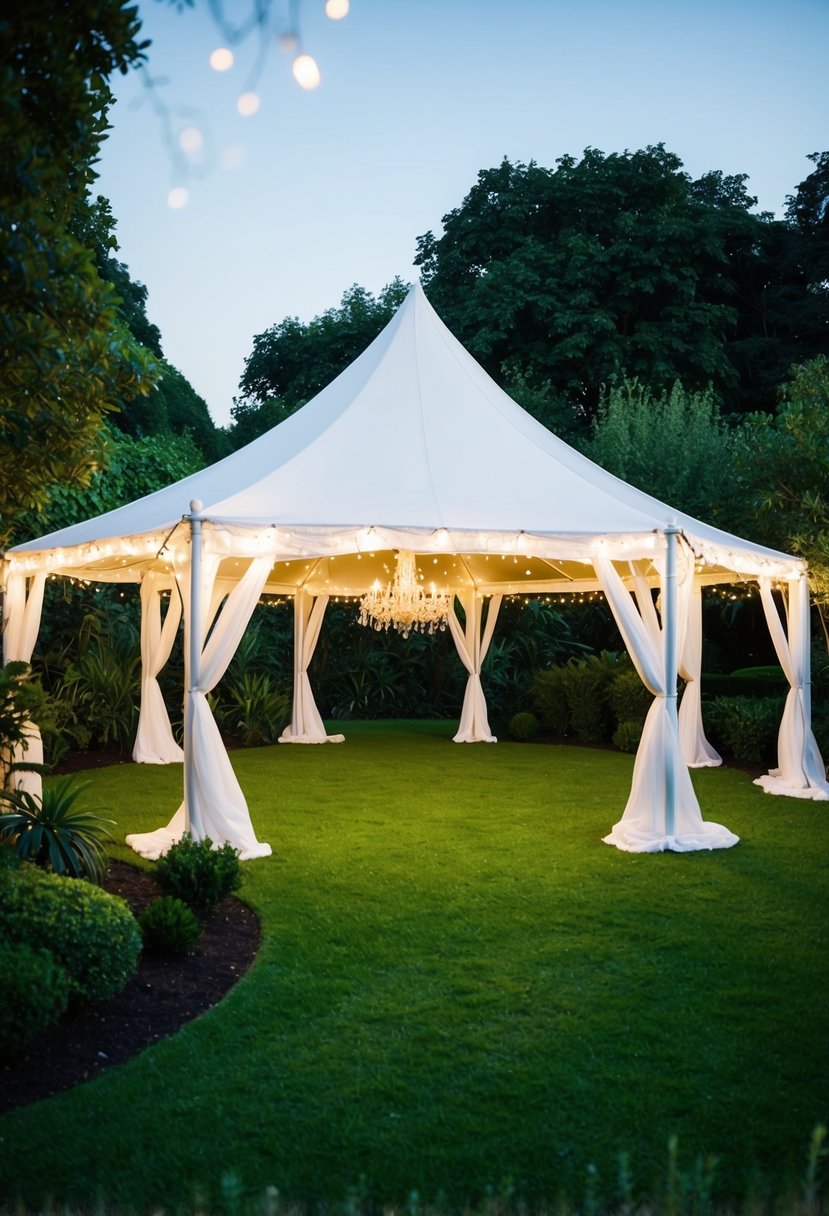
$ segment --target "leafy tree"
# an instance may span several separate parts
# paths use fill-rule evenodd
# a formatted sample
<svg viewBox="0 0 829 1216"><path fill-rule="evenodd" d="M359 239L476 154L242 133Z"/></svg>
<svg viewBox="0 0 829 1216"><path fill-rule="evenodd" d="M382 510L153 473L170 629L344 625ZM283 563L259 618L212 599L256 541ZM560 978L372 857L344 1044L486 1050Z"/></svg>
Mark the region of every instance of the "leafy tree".
<svg viewBox="0 0 829 1216"><path fill-rule="evenodd" d="M115 288L100 278L93 255L71 231L72 219L94 178L94 163L107 128L106 113L111 99L106 80L116 70L125 72L144 57L137 11L123 0L84 0L58 7L46 0L31 0L0 24L0 286L5 303L0 322L0 468L1 540L7 540L16 517L26 508L44 505L49 486L64 479L84 484L101 462L99 435L102 418L122 400L150 388L152 361L121 322Z"/></svg>
<svg viewBox="0 0 829 1216"><path fill-rule="evenodd" d="M188 431L179 436L164 434L132 438L109 426L103 439L106 469L94 472L85 487L63 482L48 488L45 503L40 509L21 514L16 522L14 540L18 543L103 513L153 492L202 468L205 462Z"/></svg>
<svg viewBox="0 0 829 1216"><path fill-rule="evenodd" d="M163 359L160 330L146 317L147 287L131 278L128 267L112 255L119 248L115 235L115 223L108 200L99 195L93 202L82 200L73 215L71 225L74 235L94 253L96 267L101 278L115 289L120 317L136 341L157 358L157 382L147 396L121 402L111 421L123 432L134 437L162 434L181 435L188 431L208 464L227 454L227 442L223 432L214 423L206 403L180 371Z"/></svg>
<svg viewBox="0 0 829 1216"><path fill-rule="evenodd" d="M615 475L683 511L710 521L726 513L731 500L728 478L730 458L728 434L720 418L716 401L710 388L700 392L688 392L677 382L667 391L655 394L636 379L613 389L601 399L590 443L582 445L586 455Z"/></svg>
<svg viewBox="0 0 829 1216"><path fill-rule="evenodd" d="M96 267L100 277L114 287L119 300L118 308L122 319L137 342L160 359L163 355L160 330L147 318L146 307L148 292L145 286L131 278L128 267L113 256L119 247L115 234L116 222L112 214L110 202L99 194L94 200L88 199L80 200L70 222L71 231L83 245L94 253Z"/></svg>
<svg viewBox="0 0 829 1216"><path fill-rule="evenodd" d="M388 322L405 297L409 286L396 278L375 297L365 289L355 284L344 294L339 308L332 308L303 325L297 317L289 317L255 337L252 353L248 356L240 383L242 402L237 402L233 412L234 418L244 418L246 428L253 423L251 407L257 404L266 408L268 417L274 416L273 398L279 398L279 407L286 417L325 387L364 350ZM231 430L231 441L236 444Z"/></svg>
<svg viewBox="0 0 829 1216"><path fill-rule="evenodd" d="M113 419L113 423L126 434L137 438L142 437L168 436L178 438L188 434L202 457L202 464L216 462L229 452L228 442L224 431L216 426L205 400L198 394L184 375L165 360L161 360L158 383L145 399L129 403Z"/></svg>
<svg viewBox="0 0 829 1216"><path fill-rule="evenodd" d="M775 387L793 351L780 309L768 293L796 297L805 311L816 306L804 283L783 265L788 226L751 211L757 201L747 193L745 176L710 172L695 181L683 171L681 161L661 144L640 151L606 155L588 147L580 161L566 155L552 168L508 162L482 172L461 205L443 218L443 235L421 235L416 258L431 300L456 334L494 377L506 381L520 374L529 385L548 385L553 396L570 399L586 423L595 415L603 389L636 377L656 391L668 390L676 379L693 391L704 391L711 382L729 409L771 407ZM760 349L776 355L764 362Z"/></svg>
<svg viewBox="0 0 829 1216"><path fill-rule="evenodd" d="M792 369L790 381L783 387L776 417L758 413L747 416L733 439L737 482L734 503L744 511L744 527L770 546L800 555L809 562L812 588L816 601L825 608L829 603L829 360L824 355Z"/></svg>
<svg viewBox="0 0 829 1216"><path fill-rule="evenodd" d="M278 424L294 412L294 408L287 407L279 398L268 398L261 402L236 398L230 412L233 421L228 433L228 439L234 451L241 448Z"/></svg>

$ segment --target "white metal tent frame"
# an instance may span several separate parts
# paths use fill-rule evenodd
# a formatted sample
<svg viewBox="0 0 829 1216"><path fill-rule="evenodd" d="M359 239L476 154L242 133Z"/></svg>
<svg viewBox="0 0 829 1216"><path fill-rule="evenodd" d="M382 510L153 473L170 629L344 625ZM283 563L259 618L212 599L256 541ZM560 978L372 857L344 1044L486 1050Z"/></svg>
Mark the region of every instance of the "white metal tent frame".
<svg viewBox="0 0 829 1216"><path fill-rule="evenodd" d="M142 715L177 622L173 606L161 626L160 594L178 587L185 620L184 801L168 827L129 842L144 855L156 856L184 831L237 845L244 857L262 856L271 850L256 839L246 805L209 710L206 693L219 681L262 593L297 597L295 675L304 676L303 636L316 631L329 596L357 597L389 576L397 549L414 551L421 580L457 594L466 609L467 630L452 629L469 674L467 739L488 738L479 669L492 629L481 635L481 606L491 596L490 621L502 595L604 591L638 671L655 698L637 757L629 804L606 840L620 848L642 851L727 847L737 840L725 827L703 823L686 765L717 762L701 731L698 697L686 697L690 710L677 715L677 670L699 691L699 590L709 584L758 581L773 637L791 688L781 728L780 767L762 781L769 792L829 799L829 787L811 730L808 654L808 589L805 563L710 527L621 482L550 434L502 392L441 323L416 286L386 329L354 363L303 409L237 453L189 478L102 516L16 547L5 556L4 657L30 659L36 635L44 578L53 575L90 581L142 583ZM167 762L179 757L162 723L144 759ZM297 718L296 687L293 742L316 732L311 698ZM772 584L788 589L789 623L785 629L771 598ZM649 589L661 588L661 623Z"/></svg>

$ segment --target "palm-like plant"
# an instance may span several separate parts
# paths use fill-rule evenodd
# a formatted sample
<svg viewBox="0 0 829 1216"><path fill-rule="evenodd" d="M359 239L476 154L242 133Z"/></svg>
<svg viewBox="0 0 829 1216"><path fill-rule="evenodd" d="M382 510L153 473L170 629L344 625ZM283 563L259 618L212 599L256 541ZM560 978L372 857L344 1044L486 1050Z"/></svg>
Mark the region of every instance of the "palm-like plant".
<svg viewBox="0 0 829 1216"><path fill-rule="evenodd" d="M45 787L41 799L22 789L0 791L0 796L12 808L0 815L0 841L12 847L19 857L55 873L77 878L87 878L99 885L105 872L106 862L103 841L112 837L105 825L114 822L75 805L78 797L90 783L76 784L73 778L63 778Z"/></svg>

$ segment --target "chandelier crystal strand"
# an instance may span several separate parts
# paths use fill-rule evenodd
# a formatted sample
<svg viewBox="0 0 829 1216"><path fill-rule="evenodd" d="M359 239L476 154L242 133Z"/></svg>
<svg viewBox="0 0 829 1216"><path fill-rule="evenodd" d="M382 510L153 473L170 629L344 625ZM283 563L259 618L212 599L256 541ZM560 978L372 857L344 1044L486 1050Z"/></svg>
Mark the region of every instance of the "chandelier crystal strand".
<svg viewBox="0 0 829 1216"><path fill-rule="evenodd" d="M412 630L432 634L437 630L444 630L453 599L449 593L441 592L432 584L427 592L418 580L414 552L400 549L397 554L393 579L384 587L378 582L364 595L360 603L359 623L379 631L392 627L407 638Z"/></svg>

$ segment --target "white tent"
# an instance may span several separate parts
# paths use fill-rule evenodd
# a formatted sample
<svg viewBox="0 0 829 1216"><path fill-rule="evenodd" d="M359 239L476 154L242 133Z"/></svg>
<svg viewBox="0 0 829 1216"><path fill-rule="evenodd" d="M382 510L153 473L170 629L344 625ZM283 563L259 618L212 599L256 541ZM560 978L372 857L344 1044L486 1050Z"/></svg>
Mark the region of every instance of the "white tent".
<svg viewBox="0 0 829 1216"><path fill-rule="evenodd" d="M725 827L703 822L688 774L688 765L719 762L702 733L699 704L701 586L738 580L759 580L780 661L792 685L781 729L780 768L762 780L769 791L826 799L829 788L811 730L808 658L808 594L805 563L708 526L615 479L554 436L510 399L455 340L416 285L390 323L362 355L301 410L243 449L189 478L107 514L18 546L7 554L5 658L30 658L37 630L44 577L54 574L88 581L142 582L142 714L135 759L163 763L179 759L155 679L168 655L183 606L186 645L185 800L168 828L130 841L138 851L155 856L184 831L237 845L245 856L263 855L270 847L259 843L205 697L227 667L259 597L266 592L296 596L294 716L285 741L326 741L306 673L329 596L358 596L389 576L398 548L416 552L420 578L457 595L465 610L464 629L452 612L449 624L470 678L457 741L491 740L479 674L503 594L604 591L637 669L655 698L638 752L630 800L606 841L632 851L726 847L737 840ZM788 630L783 626L770 592L774 585L788 590ZM687 682L678 721L676 706L677 668ZM161 595L173 589L166 619L161 625ZM650 588L662 588L660 622Z"/></svg>

